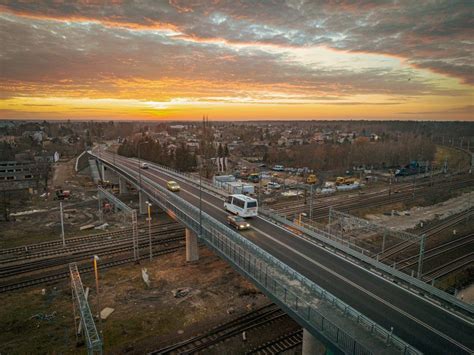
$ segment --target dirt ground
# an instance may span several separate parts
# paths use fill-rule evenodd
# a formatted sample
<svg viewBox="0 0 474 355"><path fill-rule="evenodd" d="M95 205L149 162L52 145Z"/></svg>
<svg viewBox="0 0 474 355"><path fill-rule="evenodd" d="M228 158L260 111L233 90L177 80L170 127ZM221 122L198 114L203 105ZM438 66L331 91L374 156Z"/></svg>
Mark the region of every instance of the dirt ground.
<svg viewBox="0 0 474 355"><path fill-rule="evenodd" d="M1 222L0 229L0 248L9 248L21 245L37 243L60 238L61 230L59 206L59 201L54 199L54 191L59 188L71 191L71 198L63 201L65 234L66 238L90 233L90 231L80 231L81 226L92 224L98 226L102 224L99 219L98 210L97 189L88 175L76 174L74 169L75 159L67 161L60 161L54 165L53 170L49 196L38 193L30 195L26 193L21 195L21 201L12 201L12 211L9 222ZM124 228L123 218L119 215L109 214L104 216L104 221L109 224L108 230ZM137 207L137 196L121 196L123 201L135 208Z"/></svg>
<svg viewBox="0 0 474 355"><path fill-rule="evenodd" d="M462 300L465 302L470 304L474 304L474 284L471 284L471 285L464 289L460 290L457 294L457 298Z"/></svg>
<svg viewBox="0 0 474 355"><path fill-rule="evenodd" d="M399 215L389 216L382 214L371 214L366 216L366 218L395 230L403 230L412 229L419 225L421 221L426 222L436 219L442 220L454 214L456 214L473 207L474 201L474 192L463 193L462 195L434 205L423 207L414 207L406 211L397 211Z"/></svg>
<svg viewBox="0 0 474 355"><path fill-rule="evenodd" d="M186 263L184 252L159 257L151 262L147 261L139 265L130 265L100 271L101 297L101 308L111 307L116 310L103 324L103 333L106 353L112 354L125 353L140 354L195 335L261 305L270 302L254 286L241 277L226 263L220 260L206 248L200 248L200 261L192 264ZM85 353L84 345L77 347L74 332L74 320L70 284L66 281L0 295L0 302L9 306L0 308L0 353ZM3 223L0 232L0 248L6 248L60 238L59 202L51 196L32 195L13 211L12 221ZM87 224L98 224L96 189L88 176L75 173L73 160L55 164L51 186L72 191L72 199L63 201L66 237L101 232L97 231L79 231L80 226ZM94 280L90 274L83 274L82 279L85 287L91 287L90 304L93 312L97 312ZM120 214L104 216L112 229L123 228L123 219ZM141 267L147 267L152 287L147 287L141 277ZM136 195L120 198L136 209ZM174 298L173 291L181 288L189 292L182 298ZM155 216L165 218L164 213Z"/></svg>
<svg viewBox="0 0 474 355"><path fill-rule="evenodd" d="M103 331L106 353L111 354L125 353L140 354L193 336L227 320L229 311L233 317L269 302L258 290L203 246L200 250L200 261L191 264L186 263L184 253L176 253L137 265L133 265L100 271L101 299L101 308L110 307L115 310L107 320L103 321ZM40 287L3 294L0 294L0 302L9 306L0 308L0 353L51 353L52 349L57 353L84 353L85 347L76 347L70 285L65 281L44 287L47 295L42 295ZM96 295L93 276L85 273L82 278L85 287L90 287L90 304L92 311L96 313ZM148 289L141 277L141 267L147 267L152 285ZM187 295L177 299L173 294L173 290L188 289Z"/></svg>

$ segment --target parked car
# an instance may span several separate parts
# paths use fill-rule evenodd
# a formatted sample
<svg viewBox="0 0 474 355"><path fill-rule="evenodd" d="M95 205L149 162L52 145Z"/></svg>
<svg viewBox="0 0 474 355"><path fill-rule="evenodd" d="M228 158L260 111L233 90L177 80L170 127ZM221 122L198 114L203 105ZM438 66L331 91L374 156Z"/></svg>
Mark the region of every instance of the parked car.
<svg viewBox="0 0 474 355"><path fill-rule="evenodd" d="M285 170L283 165L274 165L272 169L272 170L277 171L283 171Z"/></svg>
<svg viewBox="0 0 474 355"><path fill-rule="evenodd" d="M140 167L143 169L148 169L149 167L147 163L141 163Z"/></svg>
<svg viewBox="0 0 474 355"><path fill-rule="evenodd" d="M178 183L174 181L168 181L167 184L167 189L173 192L177 192L180 191L180 187Z"/></svg>
<svg viewBox="0 0 474 355"><path fill-rule="evenodd" d="M228 224L238 230L244 230L249 228L251 226L250 225L243 217L234 215L228 215L227 218Z"/></svg>
<svg viewBox="0 0 474 355"><path fill-rule="evenodd" d="M274 189L278 189L282 186L281 185L275 182L268 182L267 184L267 188Z"/></svg>

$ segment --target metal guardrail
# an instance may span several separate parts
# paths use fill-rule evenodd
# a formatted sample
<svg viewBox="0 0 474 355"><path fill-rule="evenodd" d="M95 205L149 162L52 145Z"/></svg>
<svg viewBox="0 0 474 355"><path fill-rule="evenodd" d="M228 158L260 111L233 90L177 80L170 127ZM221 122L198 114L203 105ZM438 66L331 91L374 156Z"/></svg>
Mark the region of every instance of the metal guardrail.
<svg viewBox="0 0 474 355"><path fill-rule="evenodd" d="M145 187L144 192L158 205L185 225L199 236L201 240L229 262L241 273L249 278L264 292L280 305L291 315L296 318L317 336L322 337L324 341L333 344L339 351L354 354L371 354L367 344L362 344L358 336L351 335L333 322L335 318L343 319L353 332L363 332L373 344L377 343L378 350L388 351L392 348L394 352L406 354L420 354L420 352L381 326L371 320L322 288L228 227L202 211L202 225L200 225L200 211L196 207L162 187L146 177L141 177ZM132 169L113 167L132 180L135 173ZM146 189L146 185L151 186L150 190Z"/></svg>
<svg viewBox="0 0 474 355"><path fill-rule="evenodd" d="M382 263L360 251L354 250L351 246L347 246L343 244L335 238L327 233L311 230L303 226L296 224L277 214L273 211L259 209L259 213L272 222L282 225L289 226L300 231L306 235L312 237L317 241L340 251L344 254L363 262L371 269L373 269L381 273L385 276L389 275L392 278L402 282L419 293L423 293L428 295L439 304L446 307L446 303L456 307L459 310L464 311L468 317L472 318L474 313L474 306L466 303L449 294L426 283L402 272L391 266Z"/></svg>

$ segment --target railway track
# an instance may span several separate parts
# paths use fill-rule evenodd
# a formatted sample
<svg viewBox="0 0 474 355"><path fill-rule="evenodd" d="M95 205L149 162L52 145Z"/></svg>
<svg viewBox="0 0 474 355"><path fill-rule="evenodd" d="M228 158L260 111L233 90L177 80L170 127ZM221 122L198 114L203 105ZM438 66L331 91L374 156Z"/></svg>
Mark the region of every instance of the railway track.
<svg viewBox="0 0 474 355"><path fill-rule="evenodd" d="M465 220L472 213L473 209L469 209L458 214L451 216L428 228L423 231L423 234L425 234L425 240L432 236ZM400 253L401 252L414 245L417 242L409 241L404 241L390 247L386 249L383 253L379 254L379 261L387 261L391 257Z"/></svg>
<svg viewBox="0 0 474 355"><path fill-rule="evenodd" d="M295 348L302 345L303 337L303 330L300 329L284 335L262 345L246 353L246 355L276 355Z"/></svg>
<svg viewBox="0 0 474 355"><path fill-rule="evenodd" d="M442 277L469 265L474 265L474 251L455 259L445 263L423 274L423 279L427 282L431 282L434 280Z"/></svg>
<svg viewBox="0 0 474 355"><path fill-rule="evenodd" d="M430 260L435 259L439 256L445 255L445 254L470 245L474 245L474 234L469 234L469 235L444 243L436 247L428 249L425 253L423 258L423 262ZM414 255L397 262L399 266L399 270L403 270L416 267L418 263L418 255Z"/></svg>
<svg viewBox="0 0 474 355"><path fill-rule="evenodd" d="M33 259L39 259L51 257L60 257L63 255L74 255L79 252L90 250L99 250L111 246L124 245L128 243L132 244L132 238L131 234L125 234L112 237L108 237L103 239L87 241L87 243L83 243L67 244L66 247L59 247L37 252L29 253L22 255L15 254L7 258L0 260L0 271L5 267L14 263L21 263ZM184 232L184 228L176 224L164 227L158 225L151 229L151 233L152 237L159 236L166 232L171 233L178 231ZM139 239L148 238L148 231L141 231L139 234Z"/></svg>
<svg viewBox="0 0 474 355"><path fill-rule="evenodd" d="M240 334L245 331L266 325L281 319L289 317L274 304L269 304L226 323L213 328L201 335L196 336L181 342L151 352L150 354L184 354L197 353L225 340Z"/></svg>
<svg viewBox="0 0 474 355"><path fill-rule="evenodd" d="M0 250L0 262L10 257L7 255L26 255L43 250L50 250L53 248L63 248L62 241L60 240L53 241L50 241L17 247ZM82 236L66 238L66 247L96 240L101 240L109 238L120 237L124 235L131 235L132 231L131 228L120 230ZM156 225L152 225L152 228L163 227L177 225L176 221L164 224ZM147 230L148 226L140 226L138 230Z"/></svg>
<svg viewBox="0 0 474 355"><path fill-rule="evenodd" d="M66 267L62 269L64 270L49 272L46 275L33 277L23 280L6 284L0 285L0 293L11 291L46 283L58 281L69 277L69 272ZM134 262L134 257L125 257L118 259L109 261L105 261L100 264L100 269L106 269L111 267L120 266L125 264ZM154 256L164 255L172 253L184 248L183 244L178 246L170 247L152 252ZM87 266L83 265L79 267L80 273L92 273L94 270L92 266ZM141 260L146 259L150 256L146 254L138 258Z"/></svg>
<svg viewBox="0 0 474 355"><path fill-rule="evenodd" d="M91 257L91 255L96 254L103 256L110 256L128 252L132 250L132 238L127 239L119 242L115 241L104 243L99 247L93 247L85 246L78 251L64 254L50 258L33 260L25 263L15 263L0 267L0 280L17 276L22 274L34 272L39 272L45 269L66 265L72 262L79 262ZM167 231L155 232L155 238L151 240L153 246L182 241L184 236L183 230L179 229L171 233ZM139 248L145 248L149 247L149 240L148 236L139 237ZM166 238L156 238L156 237L166 236Z"/></svg>
<svg viewBox="0 0 474 355"><path fill-rule="evenodd" d="M318 201L313 203L312 214L314 219L322 219L328 216L330 206L339 210L346 212L352 210L371 207L371 208L399 202L403 202L412 197L413 189L409 186L402 190L398 189L400 193L393 193L388 199L386 195L378 194L370 197L366 195L350 197L345 196L345 201L335 203L331 203L333 199L327 198L324 200L318 199ZM301 201L289 201L279 204L274 204L269 207L282 215L289 216L303 212L309 213L309 204L302 204ZM428 187L422 187L415 191L419 194L424 191L431 192L437 189L456 189L463 188L467 186L472 186L474 180L470 178L465 180L446 183L442 186Z"/></svg>

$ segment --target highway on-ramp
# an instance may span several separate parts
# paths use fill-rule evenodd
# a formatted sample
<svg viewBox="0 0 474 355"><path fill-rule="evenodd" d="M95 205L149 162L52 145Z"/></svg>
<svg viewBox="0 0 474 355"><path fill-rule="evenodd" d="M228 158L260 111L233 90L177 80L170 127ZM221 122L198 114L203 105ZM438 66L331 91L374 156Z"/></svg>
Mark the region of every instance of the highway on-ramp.
<svg viewBox="0 0 474 355"><path fill-rule="evenodd" d="M474 347L474 328L473 324L411 292L404 289L334 254L319 246L299 237L261 217L250 219L252 229L240 233L245 237L354 308L387 329L393 328L396 335L423 352L429 354L471 354ZM141 169L142 176L166 188L166 181L177 180L182 190L176 194L195 206L199 206L199 188L183 179L179 179L174 175L149 162L150 169ZM225 224L227 213L223 208L223 199L202 190L202 211ZM138 164L136 160L115 155L115 165L138 177ZM114 160L112 154L103 153L101 157L110 163ZM142 183L145 190L150 188L143 179Z"/></svg>

